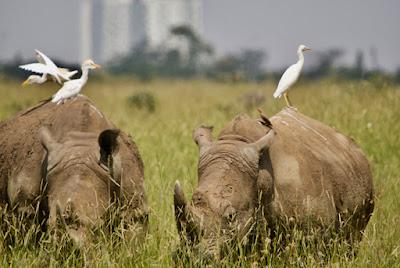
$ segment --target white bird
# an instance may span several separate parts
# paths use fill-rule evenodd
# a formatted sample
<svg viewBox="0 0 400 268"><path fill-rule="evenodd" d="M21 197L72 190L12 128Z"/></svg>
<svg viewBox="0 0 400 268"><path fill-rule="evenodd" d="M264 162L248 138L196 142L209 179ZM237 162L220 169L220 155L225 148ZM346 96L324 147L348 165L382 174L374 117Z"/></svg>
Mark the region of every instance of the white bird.
<svg viewBox="0 0 400 268"><path fill-rule="evenodd" d="M95 64L91 59L84 61L81 66L82 72L82 76L78 79L67 81L64 84L59 90L56 94L53 95L51 102L59 104L70 98L77 96L83 87L86 83L88 79L89 68L90 69L102 68L99 64Z"/></svg>
<svg viewBox="0 0 400 268"><path fill-rule="evenodd" d="M64 68L58 68L53 61L49 58L43 53L36 49L36 56L38 63L27 64L19 66L19 68L29 71L42 74L42 76L36 75L32 75L27 78L21 85L25 86L36 83L41 84L47 81L47 75L49 75L56 81L60 84L64 81L69 81L71 77L79 71L73 70L75 71L70 71Z"/></svg>
<svg viewBox="0 0 400 268"><path fill-rule="evenodd" d="M278 84L278 86L274 94L273 95L274 98L279 98L283 95L287 104L287 106L291 107L291 104L288 97L288 91L291 86L297 81L299 77L304 64L304 57L303 52L311 49L304 45L300 45L298 48L297 53L299 58L297 62L289 67L284 73L281 78Z"/></svg>

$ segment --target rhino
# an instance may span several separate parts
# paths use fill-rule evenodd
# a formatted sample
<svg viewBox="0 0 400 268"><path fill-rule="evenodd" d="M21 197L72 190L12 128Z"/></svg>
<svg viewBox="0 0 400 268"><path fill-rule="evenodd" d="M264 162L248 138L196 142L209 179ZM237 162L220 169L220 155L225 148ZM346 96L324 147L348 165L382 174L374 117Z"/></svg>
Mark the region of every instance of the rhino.
<svg viewBox="0 0 400 268"><path fill-rule="evenodd" d="M90 240L88 236L89 230L104 223L105 215L118 205L120 215L130 226L134 226L138 236L147 232L148 218L148 209L144 187L144 167L137 147L130 136L120 130L101 113L87 97L80 96L61 105L57 105L50 102L42 103L19 113L13 117L0 123L0 205L3 210L7 207L10 213L24 213L29 216L41 215L46 229L59 230L62 222L70 237L79 245L83 245Z"/></svg>
<svg viewBox="0 0 400 268"><path fill-rule="evenodd" d="M372 176L368 161L360 148L351 138L347 137L336 130L293 109L289 108L283 110L269 119L262 115L260 119L253 119L245 114L237 116L222 129L215 141L212 137L212 127L202 126L193 131L193 138L199 148L198 175L198 184L193 193L191 202L187 201L179 182L175 183L174 194L175 219L181 243L196 249L201 256L213 259L221 258L225 249L231 248L235 245L255 245L257 236L265 241L271 241L278 235L298 228L305 231L331 230L353 244L360 239L373 211L374 205L374 196Z"/></svg>

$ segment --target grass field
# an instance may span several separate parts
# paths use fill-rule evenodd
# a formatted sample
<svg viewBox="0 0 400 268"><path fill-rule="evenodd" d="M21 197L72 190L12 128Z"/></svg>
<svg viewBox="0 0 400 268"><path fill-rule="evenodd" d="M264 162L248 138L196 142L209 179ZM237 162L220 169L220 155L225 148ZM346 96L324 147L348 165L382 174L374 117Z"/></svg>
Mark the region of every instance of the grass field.
<svg viewBox="0 0 400 268"><path fill-rule="evenodd" d="M271 83L262 84L242 83L219 83L204 81L157 81L145 83L123 78L116 80L112 79L92 80L83 92L119 127L132 135L139 148L145 164L145 187L151 209L150 222L150 231L143 246L135 249L131 244L122 242L114 248L107 238L87 249L83 253L76 250L61 250L55 245L49 245L42 241L35 245L15 245L11 248L0 247L0 259L2 266L10 265L14 267L70 266L83 265L90 258L90 264L101 267L122 266L169 267L173 265L171 254L178 243L178 236L175 226L172 195L174 181L179 179L189 198L196 184L197 176L197 148L191 138L191 133L193 129L203 123L214 125L216 134L236 114L245 112L241 98L245 92L262 91L266 96L266 102L261 106L267 115L272 116L284 107L284 101L271 98L275 86ZM356 257L349 260L339 249L331 255L325 265L337 267L400 267L400 86L384 85L373 82L337 82L328 81L298 84L291 94L291 99L300 112L333 126L356 140L365 151L372 165L376 195L376 204L373 216L368 226ZM0 119L8 118L19 110L51 95L57 88L56 84L48 84L44 87L22 88L14 82L0 81ZM308 265L317 266L318 262L306 257L313 254L305 249L299 248L295 253L284 254L279 258L271 258L271 265L276 266L296 265L300 267ZM146 90L155 97L155 111L151 112L129 105L127 101L129 96ZM254 266L253 260L242 257L234 263L227 260L218 265L227 267L238 266L249 267ZM256 109L247 112L253 116L257 115Z"/></svg>

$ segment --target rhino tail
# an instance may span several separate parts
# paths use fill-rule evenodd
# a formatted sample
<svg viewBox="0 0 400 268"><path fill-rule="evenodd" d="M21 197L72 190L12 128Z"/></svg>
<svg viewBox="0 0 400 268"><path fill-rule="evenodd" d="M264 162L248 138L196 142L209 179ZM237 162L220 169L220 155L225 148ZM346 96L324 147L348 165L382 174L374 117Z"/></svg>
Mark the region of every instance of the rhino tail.
<svg viewBox="0 0 400 268"><path fill-rule="evenodd" d="M257 110L259 113L260 118L259 122L263 125L267 127L272 128L272 124L270 120L265 116L263 110L261 108L257 108Z"/></svg>

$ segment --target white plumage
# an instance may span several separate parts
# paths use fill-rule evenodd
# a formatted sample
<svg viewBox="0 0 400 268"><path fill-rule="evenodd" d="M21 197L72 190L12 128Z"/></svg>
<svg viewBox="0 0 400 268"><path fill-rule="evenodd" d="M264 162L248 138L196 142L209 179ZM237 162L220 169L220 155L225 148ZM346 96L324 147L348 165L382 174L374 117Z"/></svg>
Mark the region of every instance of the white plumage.
<svg viewBox="0 0 400 268"><path fill-rule="evenodd" d="M300 45L298 48L297 53L299 58L297 62L289 67L284 73L281 78L278 84L278 86L276 90L273 95L274 98L279 98L283 95L285 98L286 102L288 106L291 106L291 104L288 97L288 91L291 86L297 81L299 77L304 64L304 58L303 51L306 51L311 49L309 48L304 45Z"/></svg>
<svg viewBox="0 0 400 268"><path fill-rule="evenodd" d="M77 73L77 71L70 71L64 68L58 68L53 61L49 58L43 53L36 49L36 56L38 63L27 64L19 66L19 68L36 73L43 74L42 76L34 75L29 76L27 80L24 81L22 85L24 86L35 83L41 84L47 81L47 75L49 75L56 81L60 84L64 81L69 81L71 77Z"/></svg>
<svg viewBox="0 0 400 268"><path fill-rule="evenodd" d="M100 68L100 65L96 64L91 60L87 60L81 65L82 71L82 76L78 79L71 80L64 83L64 84L59 90L56 94L53 95L51 102L59 104L70 98L77 96L83 87L86 83L87 82L89 69L93 69Z"/></svg>

